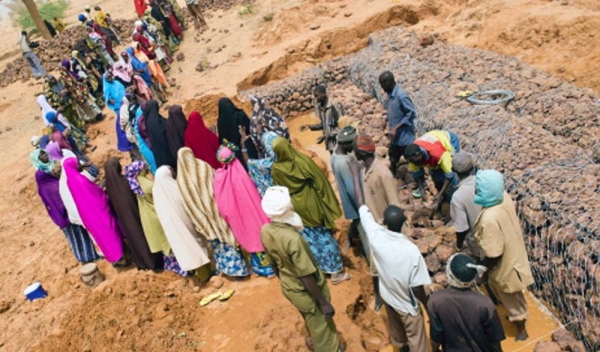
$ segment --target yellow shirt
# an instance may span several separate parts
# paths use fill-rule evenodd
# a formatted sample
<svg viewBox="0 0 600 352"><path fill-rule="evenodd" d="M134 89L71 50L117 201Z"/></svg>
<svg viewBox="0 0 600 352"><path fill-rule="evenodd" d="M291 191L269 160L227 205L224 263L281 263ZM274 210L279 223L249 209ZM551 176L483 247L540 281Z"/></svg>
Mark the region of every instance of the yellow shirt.
<svg viewBox="0 0 600 352"><path fill-rule="evenodd" d="M108 27L110 26L106 20L106 14L102 11L101 10L95 12L94 21L99 25L102 27Z"/></svg>
<svg viewBox="0 0 600 352"><path fill-rule="evenodd" d="M433 141L439 141L442 145L448 152L443 153L434 169L440 169L447 174L452 172L452 156L455 152L454 148L450 142L451 138L448 132L443 130L434 130L427 133L418 139L429 139ZM422 166L411 163L409 163L409 172L416 172L422 169Z"/></svg>
<svg viewBox="0 0 600 352"><path fill-rule="evenodd" d="M515 206L510 196L505 191L503 202L491 207L483 208L475 225L475 236L485 256L489 258L500 258L496 267L490 270L489 279L494 281L504 293L514 293L522 291L535 282L533 277L529 263L520 222L516 213Z"/></svg>

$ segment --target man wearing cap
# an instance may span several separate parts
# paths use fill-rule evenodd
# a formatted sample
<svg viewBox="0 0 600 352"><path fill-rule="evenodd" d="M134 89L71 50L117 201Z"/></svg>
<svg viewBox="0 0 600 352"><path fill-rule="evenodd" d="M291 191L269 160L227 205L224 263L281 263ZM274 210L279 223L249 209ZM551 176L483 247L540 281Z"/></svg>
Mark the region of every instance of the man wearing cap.
<svg viewBox="0 0 600 352"><path fill-rule="evenodd" d="M499 316L491 299L478 291L473 290L477 276L482 274L486 271L485 267L476 264L474 260L465 254L458 253L449 258L446 268L446 274L449 287L441 291L431 294L427 304L427 309L429 316L430 334L433 352L440 352L440 348L445 352L479 351L486 352L502 352L501 341L506 338Z"/></svg>
<svg viewBox="0 0 600 352"><path fill-rule="evenodd" d="M345 218L352 221L351 225L348 232L348 243L345 249L348 249L353 239L357 237L359 233L360 222L353 181L353 175L350 166L351 162L356 160L352 153L353 149L353 142L357 135L356 130L353 126L346 126L341 130L337 136L337 145L335 150L331 156L331 164L333 173L336 181L339 194L344 212Z"/></svg>
<svg viewBox="0 0 600 352"><path fill-rule="evenodd" d="M264 225L261 231L261 240L275 272L279 279L283 295L300 311L311 339L307 343L317 352L336 352L344 350L341 346L333 318L335 311L330 302L331 298L324 274L319 268L308 244L299 232L303 229L302 221L299 215L294 212L288 188L280 186L274 186L267 189L261 203L263 211L271 219L271 223Z"/></svg>
<svg viewBox="0 0 600 352"><path fill-rule="evenodd" d="M360 206L359 210L361 221L369 239L371 253L379 275L379 287L385 306L388 319L388 325L390 340L393 346L398 348L400 352L428 352L428 346L424 318L419 302L427 305L427 297L424 286L430 285L431 281L425 261L418 248L408 237L400 232L406 220L403 212L399 207L392 205L388 206L384 213L384 223L386 227L380 225L376 220L368 207L364 205L362 195L359 195L358 200Z"/></svg>
<svg viewBox="0 0 600 352"><path fill-rule="evenodd" d="M460 144L457 135L451 131L433 130L422 136L406 147L405 156L409 162L409 169L417 183L419 192L414 196L421 196L426 201L424 168L430 169L430 174L438 192L434 200L434 205L439 205L441 201L449 202L457 182L456 176L452 170L452 156L456 153L460 152Z"/></svg>
<svg viewBox="0 0 600 352"><path fill-rule="evenodd" d="M415 123L416 115L413 103L407 92L397 85L393 74L389 71L385 71L379 77L379 82L381 87L388 95L388 99L385 105L387 112L387 123L390 146L388 153L391 162L390 167L392 174L396 177L397 165L400 159L404 154L406 146L414 142L415 138Z"/></svg>
<svg viewBox="0 0 600 352"><path fill-rule="evenodd" d="M527 302L523 292L530 285L534 283L526 249L521 224L517 215L513 201L504 188L504 179L501 173L495 170L482 170L477 173L475 182L476 194L474 200L475 204L481 205L483 208L475 225L475 237L485 257L483 264L488 268L488 283L494 295L506 309L509 313L508 318L517 328L516 341L526 340L528 336L526 328L526 320L528 316Z"/></svg>
<svg viewBox="0 0 600 352"><path fill-rule="evenodd" d="M315 106L315 112L321 123L309 125L303 125L300 127L300 131L304 131L308 128L313 131L322 130L323 134L317 141L318 144L325 142L326 149L331 153L335 150L336 140L336 136L338 132L338 119L345 114L341 105L333 102L327 94L325 86L317 85L313 91Z"/></svg>
<svg viewBox="0 0 600 352"><path fill-rule="evenodd" d="M354 152L358 160L361 161L361 172L357 165L351 165L354 178L359 186L355 194L361 192L364 196L365 204L371 211L375 219L379 224L383 223L385 210L391 205L400 206L400 201L398 195L396 182L389 168L375 156L375 144L371 136L363 134L356 137L354 144ZM375 310L377 311L381 308L383 301L379 293L379 280L376 266L373 263L372 255L369 252L368 238L364 246L365 250L371 264L370 269L375 289L376 299Z"/></svg>
<svg viewBox="0 0 600 352"><path fill-rule="evenodd" d="M44 68L41 64L38 57L33 51L26 31L22 31L18 44L22 50L22 54L28 64L32 70L34 76L36 80L46 76L46 72Z"/></svg>
<svg viewBox="0 0 600 352"><path fill-rule="evenodd" d="M94 17L94 22L98 24L101 28L104 34L109 35L110 39L118 44L120 43L120 39L118 35L112 26L112 21L109 15L103 12L100 6L95 6L94 8L95 12Z"/></svg>
<svg viewBox="0 0 600 352"><path fill-rule="evenodd" d="M474 229L475 223L483 207L474 203L475 193L475 182L473 157L470 153L461 152L454 155L452 159L452 169L457 175L459 182L458 186L452 197L450 208L451 225L453 225L456 233L456 246L458 250L461 250L465 241L470 252L473 257L479 260L483 260L481 251L474 237Z"/></svg>
<svg viewBox="0 0 600 352"><path fill-rule="evenodd" d="M89 5L86 5L84 8L84 13L82 14L85 18L85 22L92 20L91 11L91 9Z"/></svg>

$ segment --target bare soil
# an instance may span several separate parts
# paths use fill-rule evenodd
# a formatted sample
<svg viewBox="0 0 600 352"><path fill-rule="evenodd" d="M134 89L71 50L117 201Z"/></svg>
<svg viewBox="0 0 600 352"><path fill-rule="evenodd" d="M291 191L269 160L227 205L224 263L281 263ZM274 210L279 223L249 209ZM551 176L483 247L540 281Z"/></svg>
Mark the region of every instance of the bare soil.
<svg viewBox="0 0 600 352"><path fill-rule="evenodd" d="M28 141L44 127L34 97L41 92L41 82L14 83L0 91L0 145L4 158L0 177L0 351L53 351L162 350L185 351L305 351L301 318L279 292L278 281L255 277L241 282L220 280L198 290L189 282L169 273L157 274L132 269L119 272L102 261L99 266L108 280L91 290L79 282L79 266L74 260L62 233L51 223L36 193L32 167L26 157L32 149ZM187 112L197 108L211 123L217 119L216 101L223 95L235 97L238 90L289 76L322 61L360 49L366 45L369 33L394 25L409 26L421 35L514 56L575 84L600 91L599 58L600 3L594 0L531 1L511 0L411 0L398 2L367 0L283 0L257 2L251 15L240 17L236 9L214 12L208 22L212 29L200 36L189 29L181 48L186 60L174 64L169 74L177 82L168 104L182 103ZM370 309L371 287L364 260L350 252L343 256L353 279L338 286L331 286L338 327L348 344L349 351L375 351L386 344L384 318ZM109 156L117 155L113 113L107 111L108 119L89 128L98 149L89 156L100 167ZM117 17L133 17L133 7L129 1L104 0L97 3ZM231 288L237 291L230 301L199 308L198 301L208 293ZM40 281L49 292L49 298L32 302L25 301L21 291L33 281ZM537 338L557 327L552 319L540 312L530 323ZM0 48L3 53L12 48L18 39L18 30L0 25ZM72 20L88 2L82 0L72 0L69 15ZM532 351L535 344L511 344L509 340L504 350ZM311 139L298 142L323 157ZM198 72L194 69L202 60L209 64L209 70ZM344 239L345 221L340 221L339 238ZM295 132L302 119L289 122ZM248 102L239 97L238 102L247 107ZM320 25L315 31L308 28L311 24ZM264 19L272 13L272 21Z"/></svg>

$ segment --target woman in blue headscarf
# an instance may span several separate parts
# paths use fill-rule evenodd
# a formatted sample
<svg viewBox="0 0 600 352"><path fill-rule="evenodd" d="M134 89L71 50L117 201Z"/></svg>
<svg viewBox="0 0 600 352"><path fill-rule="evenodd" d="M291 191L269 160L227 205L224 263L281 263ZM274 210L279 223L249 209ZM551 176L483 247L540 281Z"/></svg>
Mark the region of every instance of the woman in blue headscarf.
<svg viewBox="0 0 600 352"><path fill-rule="evenodd" d="M89 141L88 137L80 130L73 126L69 124L65 119L61 119L59 115L55 111L51 111L46 114L46 120L53 126L55 130L63 134L67 139L73 150L76 154L84 149L88 145Z"/></svg>
<svg viewBox="0 0 600 352"><path fill-rule="evenodd" d="M273 164L275 160L275 154L273 150L273 141L280 136L274 132L270 131L262 134L262 145L264 149L265 158L259 159L250 159L247 152L242 151L244 160L247 165L248 171L262 198L263 197L267 189L274 185L271 174ZM250 138L241 127L240 130L242 145Z"/></svg>
<svg viewBox="0 0 600 352"><path fill-rule="evenodd" d="M115 79L111 70L107 70L103 76L103 88L104 98L108 107L118 116L120 108L122 104L123 98L125 95L125 88L122 83Z"/></svg>
<svg viewBox="0 0 600 352"><path fill-rule="evenodd" d="M145 63L136 58L132 47L127 47L125 50L129 57L129 59L134 69L140 76L148 86L148 87L152 87L151 73L150 72L147 63Z"/></svg>

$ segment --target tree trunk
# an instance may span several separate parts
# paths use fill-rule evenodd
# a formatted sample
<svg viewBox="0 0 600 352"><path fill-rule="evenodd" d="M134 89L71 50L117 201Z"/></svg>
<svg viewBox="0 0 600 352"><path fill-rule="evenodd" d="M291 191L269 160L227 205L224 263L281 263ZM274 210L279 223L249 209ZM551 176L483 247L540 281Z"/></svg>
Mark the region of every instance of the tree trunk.
<svg viewBox="0 0 600 352"><path fill-rule="evenodd" d="M45 25L36 5L34 0L22 0L26 6L33 20L41 34L44 39L48 40L52 38L50 33Z"/></svg>

